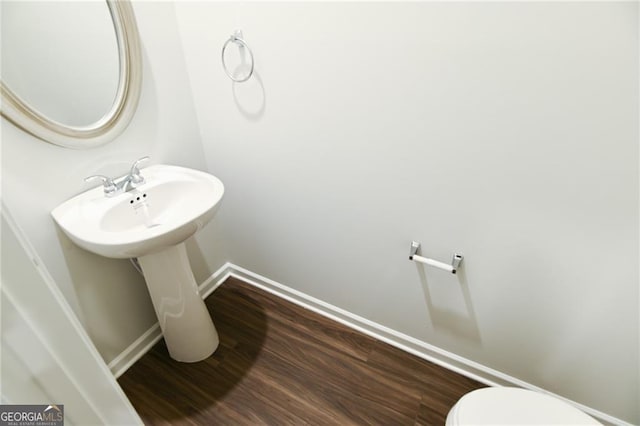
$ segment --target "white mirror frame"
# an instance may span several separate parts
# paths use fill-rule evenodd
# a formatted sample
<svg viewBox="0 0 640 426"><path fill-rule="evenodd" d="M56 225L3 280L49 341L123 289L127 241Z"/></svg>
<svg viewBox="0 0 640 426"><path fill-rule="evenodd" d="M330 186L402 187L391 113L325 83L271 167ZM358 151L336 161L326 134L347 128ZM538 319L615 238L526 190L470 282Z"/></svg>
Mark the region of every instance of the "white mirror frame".
<svg viewBox="0 0 640 426"><path fill-rule="evenodd" d="M118 45L119 59L119 78L118 87L115 99L110 111L99 120L91 125L85 126L70 126L59 123L45 116L24 102L6 86L0 81L0 88L2 103L0 114L27 132L43 140L60 146L79 149L94 147L109 142L118 136L128 125L136 110L141 90L142 72L142 62L139 37L133 9L128 0L106 0L114 25Z"/></svg>

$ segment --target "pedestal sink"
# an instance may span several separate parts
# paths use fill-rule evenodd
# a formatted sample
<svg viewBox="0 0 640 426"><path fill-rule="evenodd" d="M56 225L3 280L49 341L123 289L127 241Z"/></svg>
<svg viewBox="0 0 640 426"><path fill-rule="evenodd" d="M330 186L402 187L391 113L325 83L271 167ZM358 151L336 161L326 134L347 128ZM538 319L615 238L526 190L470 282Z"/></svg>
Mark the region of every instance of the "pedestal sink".
<svg viewBox="0 0 640 426"><path fill-rule="evenodd" d="M201 297L188 260L184 241L200 229L213 218L224 192L224 187L221 181L214 176L200 171L169 165L156 165L144 168L141 172L146 181L134 189L111 197L106 197L101 187L88 190L63 203L52 211L53 218L74 243L91 252L110 258L138 258L171 357L181 362L195 362L206 358L214 352L219 342L218 335L205 305Z"/></svg>

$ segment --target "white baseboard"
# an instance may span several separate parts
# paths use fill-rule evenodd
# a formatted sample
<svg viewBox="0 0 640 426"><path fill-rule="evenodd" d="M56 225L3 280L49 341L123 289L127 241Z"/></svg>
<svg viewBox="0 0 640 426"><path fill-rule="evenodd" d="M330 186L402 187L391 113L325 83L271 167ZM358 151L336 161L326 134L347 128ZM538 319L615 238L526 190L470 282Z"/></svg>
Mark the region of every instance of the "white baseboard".
<svg viewBox="0 0 640 426"><path fill-rule="evenodd" d="M347 326L423 359L490 386L513 386L540 392L562 400L585 412L606 425L632 426L631 424L599 411L550 392L526 382L457 355L409 336L327 303L231 263L227 262L209 278L199 286L203 298L207 297L231 275L247 283ZM149 350L161 337L161 333L157 323L108 365L117 378Z"/></svg>
<svg viewBox="0 0 640 426"><path fill-rule="evenodd" d="M163 337L158 323L156 321L149 329L109 363L108 366L117 380L120 376L125 372L139 359L145 354Z"/></svg>

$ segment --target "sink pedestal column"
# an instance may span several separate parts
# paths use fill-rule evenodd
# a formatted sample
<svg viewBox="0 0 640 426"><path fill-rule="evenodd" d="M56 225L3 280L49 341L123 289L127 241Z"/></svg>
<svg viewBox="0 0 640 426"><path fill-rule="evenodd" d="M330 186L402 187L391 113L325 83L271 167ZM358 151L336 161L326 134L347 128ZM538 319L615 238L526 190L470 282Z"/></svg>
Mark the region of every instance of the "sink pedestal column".
<svg viewBox="0 0 640 426"><path fill-rule="evenodd" d="M184 242L159 252L143 256L138 259L143 271L151 297L170 356L177 361L186 362L195 362L205 359L213 353L219 344L219 338L208 311L201 297L189 263Z"/></svg>

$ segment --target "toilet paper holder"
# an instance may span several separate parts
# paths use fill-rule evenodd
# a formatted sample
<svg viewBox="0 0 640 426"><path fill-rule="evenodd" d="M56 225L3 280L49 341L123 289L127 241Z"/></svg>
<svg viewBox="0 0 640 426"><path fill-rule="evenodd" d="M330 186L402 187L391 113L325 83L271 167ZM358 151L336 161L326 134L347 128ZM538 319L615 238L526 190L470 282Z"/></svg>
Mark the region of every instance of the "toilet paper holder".
<svg viewBox="0 0 640 426"><path fill-rule="evenodd" d="M421 256L417 254L421 246L420 242L412 241L410 248L409 260L421 263L441 269L451 273L455 274L459 268L464 258L464 256L460 254L456 253L453 256L451 263L449 264L432 259Z"/></svg>

